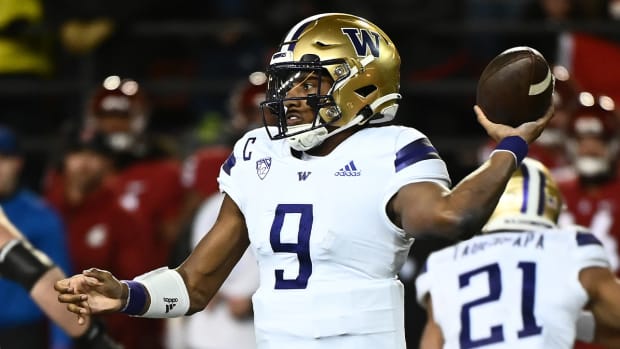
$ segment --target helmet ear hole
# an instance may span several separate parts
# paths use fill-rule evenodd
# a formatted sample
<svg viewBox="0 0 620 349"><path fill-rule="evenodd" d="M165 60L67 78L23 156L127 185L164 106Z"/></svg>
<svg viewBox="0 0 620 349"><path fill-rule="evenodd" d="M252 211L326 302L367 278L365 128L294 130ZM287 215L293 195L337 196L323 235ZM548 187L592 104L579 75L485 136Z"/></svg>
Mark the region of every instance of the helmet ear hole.
<svg viewBox="0 0 620 349"><path fill-rule="evenodd" d="M364 98L368 96L373 92L377 90L377 87L373 85L369 85L362 87L355 90L355 93Z"/></svg>
<svg viewBox="0 0 620 349"><path fill-rule="evenodd" d="M300 62L318 62L320 61L320 57L318 55L314 54L305 54L300 58Z"/></svg>

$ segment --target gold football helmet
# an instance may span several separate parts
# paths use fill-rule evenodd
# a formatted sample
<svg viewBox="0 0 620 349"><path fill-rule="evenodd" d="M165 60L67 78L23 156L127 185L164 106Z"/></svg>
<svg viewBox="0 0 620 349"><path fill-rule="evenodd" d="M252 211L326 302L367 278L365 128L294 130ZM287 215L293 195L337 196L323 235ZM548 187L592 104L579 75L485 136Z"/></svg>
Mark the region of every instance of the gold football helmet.
<svg viewBox="0 0 620 349"><path fill-rule="evenodd" d="M272 57L268 70L267 98L261 105L264 122L271 139L281 139L288 138L292 147L298 150L308 150L319 144L332 135L350 127L367 123L385 123L394 119L398 106L397 102L401 97L399 93L400 83L400 57L394 44L380 28L365 19L348 14L330 13L313 16L299 22L287 33L278 50ZM310 94L305 97L293 97L288 95L289 89L312 74L319 78L329 76L334 83L326 94ZM315 111L315 120L310 124L287 126L285 100L304 99Z"/></svg>
<svg viewBox="0 0 620 349"><path fill-rule="evenodd" d="M521 165L512 175L495 209L487 223L483 228L483 232L514 230L526 230L550 228L555 227L562 207L562 200L560 192L548 169L539 161L529 158L525 158Z"/></svg>

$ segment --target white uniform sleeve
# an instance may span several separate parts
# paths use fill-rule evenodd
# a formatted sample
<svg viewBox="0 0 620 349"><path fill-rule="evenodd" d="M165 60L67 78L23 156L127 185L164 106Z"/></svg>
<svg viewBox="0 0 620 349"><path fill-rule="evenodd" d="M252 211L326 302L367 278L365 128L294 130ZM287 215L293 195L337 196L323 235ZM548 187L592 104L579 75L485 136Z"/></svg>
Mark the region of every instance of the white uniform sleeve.
<svg viewBox="0 0 620 349"><path fill-rule="evenodd" d="M395 141L393 153L393 159L394 173L388 181L381 205L382 209L386 207L390 199L404 186L410 183L421 182L434 182L449 189L451 183L445 162L442 160L437 151L425 135L415 129L402 127ZM386 222L396 230L404 235L404 231L392 224L390 219L386 216Z"/></svg>
<svg viewBox="0 0 620 349"><path fill-rule="evenodd" d="M575 249L575 254L579 269L590 267L598 267L609 268L610 264L603 246L601 242L592 234L584 232L577 232L575 235L576 248Z"/></svg>
<svg viewBox="0 0 620 349"><path fill-rule="evenodd" d="M239 162L243 155L243 148L247 141L247 135L238 140L233 149L233 151L222 166L217 180L218 180L220 192L225 193L241 208L241 204L245 201L241 189L241 183L242 177L238 172L240 173Z"/></svg>
<svg viewBox="0 0 620 349"><path fill-rule="evenodd" d="M415 129L409 128L402 128L402 130L396 139L394 150L394 168L395 174L390 182L388 192L388 200L403 186L410 183L429 181L437 183L448 188L452 186L445 162L441 158L438 152L425 135Z"/></svg>

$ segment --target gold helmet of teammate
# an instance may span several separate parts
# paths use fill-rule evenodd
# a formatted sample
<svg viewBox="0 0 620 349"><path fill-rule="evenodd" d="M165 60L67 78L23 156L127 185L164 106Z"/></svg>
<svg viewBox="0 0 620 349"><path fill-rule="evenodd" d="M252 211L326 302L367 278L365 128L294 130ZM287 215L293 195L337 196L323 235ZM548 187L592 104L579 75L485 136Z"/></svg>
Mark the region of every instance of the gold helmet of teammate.
<svg viewBox="0 0 620 349"><path fill-rule="evenodd" d="M483 232L514 230L528 230L555 227L562 208L562 200L560 192L548 169L539 161L526 157L520 166L511 177L495 209L487 223L483 228Z"/></svg>

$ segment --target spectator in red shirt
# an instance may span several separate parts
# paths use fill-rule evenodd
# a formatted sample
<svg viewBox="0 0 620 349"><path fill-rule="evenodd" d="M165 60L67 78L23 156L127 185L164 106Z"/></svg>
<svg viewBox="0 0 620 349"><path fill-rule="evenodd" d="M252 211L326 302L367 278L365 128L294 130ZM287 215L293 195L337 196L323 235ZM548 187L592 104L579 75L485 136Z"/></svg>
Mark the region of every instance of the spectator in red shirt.
<svg viewBox="0 0 620 349"><path fill-rule="evenodd" d="M580 105L571 119L567 147L576 174L575 178L562 180L558 183L568 210L560 216L560 225L566 225L575 224L587 227L602 243L606 251L613 270L620 276L620 251L618 247L620 240L620 181L616 168L619 148L617 116L614 112L614 101L609 97L582 92L579 96ZM576 348L599 348L601 347L577 342Z"/></svg>
<svg viewBox="0 0 620 349"><path fill-rule="evenodd" d="M139 273L143 273L157 266L149 254L153 252L153 242L143 221L120 206L115 187L113 152L106 135L82 133L70 146L65 156L62 177L63 189L54 191L55 195L48 198L60 213L67 227L70 254L76 273L96 265L105 265L120 275L130 276ZM113 315L104 317L112 336L128 348L160 348L161 322Z"/></svg>
<svg viewBox="0 0 620 349"><path fill-rule="evenodd" d="M176 240L181 225L180 208L184 199L185 192L181 184L181 165L169 149L168 140L147 131L150 114L149 104L145 93L140 85L134 80L110 75L95 90L87 104L84 129L88 131L96 131L108 135L118 166L118 172L116 190L122 207L148 224L147 229L151 234L153 250L149 254L153 263L157 265L167 264L172 242Z"/></svg>

